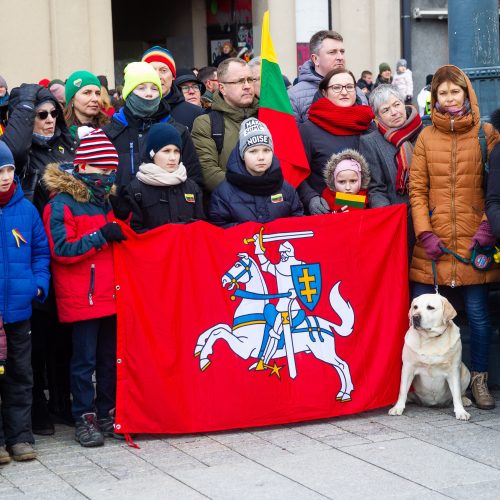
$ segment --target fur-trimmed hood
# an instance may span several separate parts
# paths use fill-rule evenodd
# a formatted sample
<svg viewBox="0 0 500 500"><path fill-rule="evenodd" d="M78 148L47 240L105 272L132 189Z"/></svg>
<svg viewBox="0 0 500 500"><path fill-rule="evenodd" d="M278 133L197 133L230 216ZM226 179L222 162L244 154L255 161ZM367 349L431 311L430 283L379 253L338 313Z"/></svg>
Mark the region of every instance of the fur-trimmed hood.
<svg viewBox="0 0 500 500"><path fill-rule="evenodd" d="M361 189L366 190L368 187L371 177L369 168L366 159L357 151L353 149L346 149L341 152L332 155L326 164L323 173L326 184L331 190L335 191L334 180L333 176L335 169L339 163L343 160L351 158L359 163L361 168Z"/></svg>
<svg viewBox="0 0 500 500"><path fill-rule="evenodd" d="M84 183L74 177L70 171L63 168L70 165L68 164L51 163L47 167L43 176L43 183L51 194L54 195L61 193L67 193L79 203L86 203L90 201L90 194L88 189Z"/></svg>

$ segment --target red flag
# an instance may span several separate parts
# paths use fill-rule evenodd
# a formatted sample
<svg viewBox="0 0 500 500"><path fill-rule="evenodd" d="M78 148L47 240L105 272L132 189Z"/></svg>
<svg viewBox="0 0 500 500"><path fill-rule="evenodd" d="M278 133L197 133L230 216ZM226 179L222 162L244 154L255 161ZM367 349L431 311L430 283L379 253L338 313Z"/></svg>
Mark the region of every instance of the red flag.
<svg viewBox="0 0 500 500"><path fill-rule="evenodd" d="M115 247L118 318L118 360L117 423L121 432L140 433L185 433L267 425L344 415L391 404L397 399L403 339L407 326L408 297L406 223L406 207L402 205L370 210L277 220L262 227L251 222L225 230L202 222L186 225L168 225L138 236L125 227L129 240Z"/></svg>

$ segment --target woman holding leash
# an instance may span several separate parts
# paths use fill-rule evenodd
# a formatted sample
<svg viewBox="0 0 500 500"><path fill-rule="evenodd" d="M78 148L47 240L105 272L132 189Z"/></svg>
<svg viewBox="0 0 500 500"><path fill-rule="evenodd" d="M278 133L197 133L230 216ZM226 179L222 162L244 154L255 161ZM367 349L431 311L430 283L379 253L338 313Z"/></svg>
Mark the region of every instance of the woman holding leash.
<svg viewBox="0 0 500 500"><path fill-rule="evenodd" d="M483 173L484 169L478 136L481 125L477 98L468 78L458 67L447 65L436 70L431 87L431 113L432 125L424 129L418 138L414 149L410 172L410 187L409 192L414 228L417 239L410 270L410 280L414 282L413 297L434 291L433 284L440 285L439 291L445 294L451 288L457 287L463 298L471 333L471 356L472 394L478 407L484 409L495 408L495 401L488 390L488 360L491 326L488 308L488 283L500 281L500 270L497 266L481 269L477 262L471 263L471 254L480 247L491 247L495 240L484 212ZM494 142L496 138L492 128L485 129L489 142Z"/></svg>

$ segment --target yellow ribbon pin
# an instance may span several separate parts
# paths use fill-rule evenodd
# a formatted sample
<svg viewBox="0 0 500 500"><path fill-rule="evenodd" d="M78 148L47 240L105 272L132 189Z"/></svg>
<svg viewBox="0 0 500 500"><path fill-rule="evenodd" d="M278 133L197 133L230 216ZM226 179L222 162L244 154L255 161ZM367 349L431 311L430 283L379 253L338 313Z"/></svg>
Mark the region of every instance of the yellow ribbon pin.
<svg viewBox="0 0 500 500"><path fill-rule="evenodd" d="M18 248L20 247L20 243L22 242L26 244L27 242L19 231L19 230L15 228L16 229L12 229L12 233L16 241L17 246Z"/></svg>

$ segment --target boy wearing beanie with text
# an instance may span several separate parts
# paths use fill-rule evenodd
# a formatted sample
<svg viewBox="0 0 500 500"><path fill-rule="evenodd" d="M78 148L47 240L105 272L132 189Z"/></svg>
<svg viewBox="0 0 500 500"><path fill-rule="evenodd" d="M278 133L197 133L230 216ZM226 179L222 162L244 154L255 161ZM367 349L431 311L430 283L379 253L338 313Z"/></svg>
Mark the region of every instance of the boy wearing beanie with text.
<svg viewBox="0 0 500 500"><path fill-rule="evenodd" d="M5 143L0 140L0 261L0 330L4 335L0 341L1 350L0 357L0 464L8 463L12 459L22 461L36 458L36 453L32 446L34 442L31 424L32 395L33 379L31 360L31 335L30 318L32 314L32 300L43 302L48 293L49 281L49 265L50 255L46 235L39 215L35 207L25 198L15 171L13 155Z"/></svg>
<svg viewBox="0 0 500 500"><path fill-rule="evenodd" d="M47 167L43 180L53 197L44 212L44 222L49 239L57 307L60 321L64 323L73 323L72 339L73 351L70 366L70 375L72 399L72 415L76 423L75 438L82 446L101 446L104 442L104 436L118 437L114 432L114 417L116 382L116 315L114 274L112 244L126 239L119 225L111 221L111 206L108 199L110 189L114 182L118 163L118 153L101 129L96 129L81 139L72 167L72 171L63 170L64 165L52 164ZM92 376L95 370L96 376L95 398Z"/></svg>
<svg viewBox="0 0 500 500"><path fill-rule="evenodd" d="M187 178L186 168L181 161L182 153L182 141L179 132L171 125L164 123L159 123L152 126L147 137L146 152L152 162L140 164L136 177L126 188L123 195L132 213L130 225L138 234L168 223L186 223L204 219L204 215L201 190L193 180Z"/></svg>
<svg viewBox="0 0 500 500"><path fill-rule="evenodd" d="M230 155L227 165L226 178L215 190L212 194L209 212L209 218L212 223L224 227L229 227L236 224L251 221L265 223L279 218L303 215L303 208L297 193L293 187L284 180L279 161L274 154L272 137L267 126L256 118L248 118L241 123L238 143Z"/></svg>

